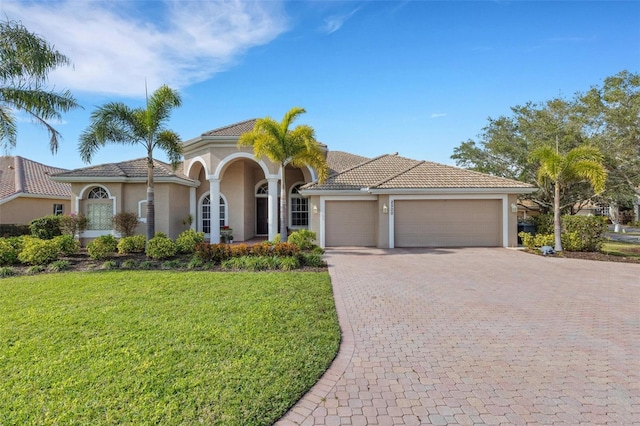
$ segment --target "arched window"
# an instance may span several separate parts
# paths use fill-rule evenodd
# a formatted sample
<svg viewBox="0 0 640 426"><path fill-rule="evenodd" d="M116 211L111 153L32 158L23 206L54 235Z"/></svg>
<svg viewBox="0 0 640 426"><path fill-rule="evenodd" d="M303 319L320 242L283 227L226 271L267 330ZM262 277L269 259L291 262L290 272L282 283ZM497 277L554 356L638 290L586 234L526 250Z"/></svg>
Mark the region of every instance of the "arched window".
<svg viewBox="0 0 640 426"><path fill-rule="evenodd" d="M201 208L201 230L208 235L211 231L211 208L210 195L208 194L202 199ZM228 211L227 204L225 198L221 194L220 199L219 222L220 227L227 225L228 217Z"/></svg>
<svg viewBox="0 0 640 426"><path fill-rule="evenodd" d="M89 192L87 198L90 199L108 199L109 197L108 193L107 192L104 188L100 187L93 187Z"/></svg>
<svg viewBox="0 0 640 426"><path fill-rule="evenodd" d="M304 183L300 183L292 186L290 197L290 226L293 228L304 228L308 227L309 211L309 200L303 197L299 192L300 187L304 185Z"/></svg>
<svg viewBox="0 0 640 426"><path fill-rule="evenodd" d="M114 214L113 207L113 200L111 200L108 193L105 188L96 186L91 189L87 194L86 211L86 216L88 220L87 230L95 230L99 231L110 230L112 229L112 219Z"/></svg>

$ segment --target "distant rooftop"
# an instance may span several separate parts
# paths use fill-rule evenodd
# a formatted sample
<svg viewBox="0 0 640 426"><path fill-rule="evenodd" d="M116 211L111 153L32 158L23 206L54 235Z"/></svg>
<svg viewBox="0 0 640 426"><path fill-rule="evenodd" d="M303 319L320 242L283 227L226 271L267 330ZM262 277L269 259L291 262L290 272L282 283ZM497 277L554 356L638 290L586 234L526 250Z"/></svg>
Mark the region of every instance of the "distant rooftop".
<svg viewBox="0 0 640 426"><path fill-rule="evenodd" d="M51 175L67 171L66 169L48 166L19 156L2 156L0 159L0 200L14 195L23 194L49 196L64 198L71 197L71 188L69 184L65 183L55 182L48 177Z"/></svg>

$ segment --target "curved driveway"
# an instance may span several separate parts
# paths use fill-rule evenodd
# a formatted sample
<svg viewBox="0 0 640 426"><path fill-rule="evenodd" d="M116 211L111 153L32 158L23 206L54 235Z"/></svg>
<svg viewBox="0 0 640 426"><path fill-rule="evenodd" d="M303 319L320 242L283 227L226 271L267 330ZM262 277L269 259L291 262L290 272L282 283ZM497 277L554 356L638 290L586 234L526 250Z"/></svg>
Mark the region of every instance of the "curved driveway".
<svg viewBox="0 0 640 426"><path fill-rule="evenodd" d="M279 425L506 424L618 424L623 425L640 424L640 265L540 257L508 249L362 249L326 251L343 337L338 357L319 382L279 421Z"/></svg>

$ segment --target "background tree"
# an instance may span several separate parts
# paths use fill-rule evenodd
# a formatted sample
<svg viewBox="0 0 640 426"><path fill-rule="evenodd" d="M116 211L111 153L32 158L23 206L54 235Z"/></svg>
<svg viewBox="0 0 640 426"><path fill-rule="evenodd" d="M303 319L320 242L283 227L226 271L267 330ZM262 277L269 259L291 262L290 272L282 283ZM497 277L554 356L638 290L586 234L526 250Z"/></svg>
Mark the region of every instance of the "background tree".
<svg viewBox="0 0 640 426"><path fill-rule="evenodd" d="M163 85L155 91L147 101L146 108L131 108L124 104L118 102L108 103L94 111L91 116L91 124L80 136L79 152L83 161L90 163L93 156L98 149L108 143L131 145L139 144L145 148L147 157L147 240L153 238L155 233L154 182L154 162L153 155L154 149L158 148L165 151L175 171L182 157L182 148L180 138L176 132L166 129L166 123L170 116L171 111L181 105L181 99L177 91Z"/></svg>
<svg viewBox="0 0 640 426"><path fill-rule="evenodd" d="M588 181L597 193L604 190L607 177L607 173L603 165L603 157L598 148L589 146L583 146L572 149L565 155L559 154L558 145L555 149L548 146L543 146L534 150L531 155L531 161L538 164L538 180L542 185L548 181L554 188L554 235L556 252L562 251L561 232L561 211L560 206L561 188L573 182Z"/></svg>
<svg viewBox="0 0 640 426"><path fill-rule="evenodd" d="M588 121L588 125L592 135L593 142L598 145L604 154L609 174L606 191L602 195L602 202L609 204L611 213L615 215L618 206L625 206L634 205L635 221L640 220L638 209L638 205L640 194L640 74L635 74L627 71L623 71L605 79L601 87L593 87L585 94L578 98L579 111Z"/></svg>
<svg viewBox="0 0 640 426"><path fill-rule="evenodd" d="M287 112L280 123L268 117L257 120L252 131L245 133L239 138L238 146L252 146L256 158L266 157L273 162L280 165L280 183L281 187L280 214L280 223L281 241L286 242L288 238L286 225L287 211L287 204L285 174L285 167L288 163L295 167L309 166L317 170L319 182L323 182L328 176L328 167L324 153L319 143L315 138L315 132L313 128L307 125L298 125L293 130L289 128L298 116L306 112L303 108L295 107Z"/></svg>
<svg viewBox="0 0 640 426"><path fill-rule="evenodd" d="M69 91L55 92L47 90L45 86L49 72L60 66L70 65L70 60L39 36L30 32L19 22L3 20L0 24L0 143L6 152L15 147L17 139L17 128L14 110L23 111L33 119L35 123L43 126L50 135L49 145L53 154L57 151L61 134L49 123L53 120L61 120L61 114L79 106Z"/></svg>

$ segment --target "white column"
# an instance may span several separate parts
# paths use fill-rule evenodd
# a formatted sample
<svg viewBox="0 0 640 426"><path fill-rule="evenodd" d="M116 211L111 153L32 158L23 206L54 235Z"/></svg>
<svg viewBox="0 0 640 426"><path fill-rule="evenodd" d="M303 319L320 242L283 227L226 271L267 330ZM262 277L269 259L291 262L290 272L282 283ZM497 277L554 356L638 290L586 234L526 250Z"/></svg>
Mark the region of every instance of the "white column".
<svg viewBox="0 0 640 426"><path fill-rule="evenodd" d="M220 180L212 178L213 179L209 179L210 187L210 208L211 210L210 243L214 244L220 242Z"/></svg>
<svg viewBox="0 0 640 426"><path fill-rule="evenodd" d="M189 197L189 213L192 219L190 226L191 229L196 230L197 220L196 190L195 186L190 188Z"/></svg>
<svg viewBox="0 0 640 426"><path fill-rule="evenodd" d="M269 241L273 241L277 233L278 227L278 210L279 206L278 199L278 183L279 179L276 177L267 178L268 184L268 237Z"/></svg>

